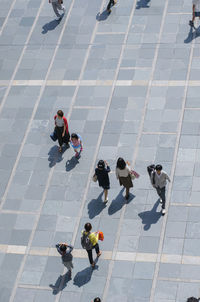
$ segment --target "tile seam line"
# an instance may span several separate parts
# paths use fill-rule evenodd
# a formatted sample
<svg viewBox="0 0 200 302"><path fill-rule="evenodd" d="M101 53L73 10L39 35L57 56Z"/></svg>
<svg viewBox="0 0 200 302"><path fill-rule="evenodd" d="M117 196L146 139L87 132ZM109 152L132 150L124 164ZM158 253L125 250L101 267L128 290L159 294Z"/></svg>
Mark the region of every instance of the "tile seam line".
<svg viewBox="0 0 200 302"><path fill-rule="evenodd" d="M1 36L4 29L7 23L13 8L15 6L16 2L16 0L14 0L12 3L7 15L2 26L1 27L0 32L0 36Z"/></svg>
<svg viewBox="0 0 200 302"><path fill-rule="evenodd" d="M189 79L192 63L193 53L195 45L195 39L192 40L189 59L187 75L186 81L186 85L184 85L183 103L182 106L180 118L177 129L177 136L175 148L174 153L173 162L171 170L171 182L169 185L166 202L168 210L168 208L170 204L170 200L172 192L172 188L175 171L176 166L176 162L178 154L178 149L180 141L181 132L185 109L187 93L189 81ZM153 301L155 295L156 285L157 282L160 265L161 252L162 250L165 236L165 232L167 221L168 213L167 213L164 218L163 224L160 237L159 243L158 254L158 258L156 264L153 281L152 285L152 289L150 302L154 302ZM192 34L195 35L195 33Z"/></svg>
<svg viewBox="0 0 200 302"><path fill-rule="evenodd" d="M25 44L19 58L17 62L17 64L12 75L12 76L6 89L6 91L3 97L2 101L0 105L0 115L1 113L12 86L12 84L14 80L20 65L25 52L27 48L27 44L28 44L31 38L31 37L36 25L39 18L39 16L45 3L45 0L42 0L41 4L40 5L39 9L37 13L32 26L31 27L30 31L24 44Z"/></svg>
<svg viewBox="0 0 200 302"><path fill-rule="evenodd" d="M10 186L16 170L17 166L18 163L22 153L30 128L42 96L45 89L45 84L47 80L54 62L57 52L59 48L59 42L56 46L50 63L42 86L41 85L40 91L38 96L30 119L27 128L16 159L9 181L6 191L3 197L3 201L0 206L0 213L4 203ZM40 216L41 211L44 203L51 178L55 167L50 170L49 174L42 197L39 210L37 214L35 223L33 228L29 239L29 243L26 250L30 250L31 245ZM27 254L25 254L20 266L12 292L10 297L9 302L13 302L19 282L19 278L20 278L24 267L27 256ZM70 17L73 6L76 0L72 0L69 8L67 14L63 27L59 36L58 41L61 41L64 34L64 31ZM43 0L42 4L40 5L43 6L45 1L46 0ZM73 105L73 103L71 103L71 108Z"/></svg>
<svg viewBox="0 0 200 302"><path fill-rule="evenodd" d="M140 141L142 135L145 117L148 103L149 98L150 90L152 86L153 81L153 77L155 69L157 59L159 48L161 43L159 41L161 40L161 36L164 25L164 18L162 18L162 24L160 30L160 32L158 38L158 43L156 43L156 45L153 63L152 64L152 70L150 78L148 82L148 86L146 95L145 99L146 99L144 106L143 112L137 137L135 145L136 147L134 150L134 152L132 160L132 167L135 163L138 152ZM115 250L117 247L117 245L119 241L121 226L124 216L126 208L126 203L121 212L119 225L117 233L119 235L116 237L115 246ZM112 271L114 262L115 261L111 261L113 262L111 269L109 278L111 278ZM166 4L165 2L163 13L163 16L166 10ZM107 294L107 293L103 295L103 302ZM127 33L127 38L128 36L128 31ZM107 292L108 290L108 285L107 287Z"/></svg>

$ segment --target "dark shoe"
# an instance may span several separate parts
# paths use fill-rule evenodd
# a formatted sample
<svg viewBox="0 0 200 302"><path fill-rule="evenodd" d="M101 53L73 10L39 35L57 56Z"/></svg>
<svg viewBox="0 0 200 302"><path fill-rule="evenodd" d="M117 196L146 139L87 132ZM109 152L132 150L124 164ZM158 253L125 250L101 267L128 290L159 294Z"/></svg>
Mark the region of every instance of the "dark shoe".
<svg viewBox="0 0 200 302"><path fill-rule="evenodd" d="M189 25L194 28L194 23L191 19L189 22Z"/></svg>
<svg viewBox="0 0 200 302"><path fill-rule="evenodd" d="M91 264L92 268L96 267L95 266L95 263L94 262Z"/></svg>
<svg viewBox="0 0 200 302"><path fill-rule="evenodd" d="M129 198L129 194L125 196L125 199L128 200Z"/></svg>
<svg viewBox="0 0 200 302"><path fill-rule="evenodd" d="M97 257L100 257L102 253L101 250L97 255Z"/></svg>
<svg viewBox="0 0 200 302"><path fill-rule="evenodd" d="M111 13L111 9L107 9L107 13L110 14Z"/></svg>

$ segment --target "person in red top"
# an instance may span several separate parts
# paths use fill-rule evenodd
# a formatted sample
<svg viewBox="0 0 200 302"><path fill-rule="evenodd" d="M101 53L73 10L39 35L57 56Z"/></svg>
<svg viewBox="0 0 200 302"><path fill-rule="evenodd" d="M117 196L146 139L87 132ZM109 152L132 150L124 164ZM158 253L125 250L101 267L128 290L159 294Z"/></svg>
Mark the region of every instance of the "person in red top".
<svg viewBox="0 0 200 302"><path fill-rule="evenodd" d="M70 137L68 127L68 123L66 117L64 117L64 114L62 110L58 110L57 115L54 116L55 124L55 132L57 136L59 144L59 152L62 152L62 146L64 143L68 144L69 142Z"/></svg>

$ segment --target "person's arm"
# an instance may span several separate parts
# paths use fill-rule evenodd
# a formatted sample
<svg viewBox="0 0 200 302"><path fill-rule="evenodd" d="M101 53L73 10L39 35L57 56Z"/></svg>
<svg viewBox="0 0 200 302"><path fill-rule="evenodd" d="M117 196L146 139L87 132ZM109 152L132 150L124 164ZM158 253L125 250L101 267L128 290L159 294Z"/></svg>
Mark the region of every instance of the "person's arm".
<svg viewBox="0 0 200 302"><path fill-rule="evenodd" d="M111 171L109 166L107 162L105 160L104 162L106 166L106 171L109 173Z"/></svg>
<svg viewBox="0 0 200 302"><path fill-rule="evenodd" d="M62 4L62 0L58 0L58 3L61 4Z"/></svg>
<svg viewBox="0 0 200 302"><path fill-rule="evenodd" d="M167 174L166 172L166 181L167 179L170 183L171 181L168 175Z"/></svg>
<svg viewBox="0 0 200 302"><path fill-rule="evenodd" d="M68 133L69 132L68 127L68 123L66 117L63 117L64 122L66 129L66 133Z"/></svg>
<svg viewBox="0 0 200 302"><path fill-rule="evenodd" d="M67 253L71 253L73 249L73 246L69 245L67 245Z"/></svg>
<svg viewBox="0 0 200 302"><path fill-rule="evenodd" d="M117 167L115 172L116 174L116 178L119 179L119 175Z"/></svg>
<svg viewBox="0 0 200 302"><path fill-rule="evenodd" d="M62 137L64 137L66 129L66 125L64 121L64 127L62 135Z"/></svg>
<svg viewBox="0 0 200 302"><path fill-rule="evenodd" d="M62 252L60 250L60 244L56 244L56 248L59 254L62 255Z"/></svg>

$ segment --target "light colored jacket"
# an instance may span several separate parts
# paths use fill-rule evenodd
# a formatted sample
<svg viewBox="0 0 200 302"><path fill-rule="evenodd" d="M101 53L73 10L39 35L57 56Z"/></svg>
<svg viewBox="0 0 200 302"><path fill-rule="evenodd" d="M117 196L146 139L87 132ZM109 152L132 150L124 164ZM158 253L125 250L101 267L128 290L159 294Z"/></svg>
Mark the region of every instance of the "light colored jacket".
<svg viewBox="0 0 200 302"><path fill-rule="evenodd" d="M122 170L121 170L118 168L116 168L116 178L119 179L119 177L128 177L130 173L130 169L128 165L126 165L126 167Z"/></svg>
<svg viewBox="0 0 200 302"><path fill-rule="evenodd" d="M160 175L159 177L156 171L152 171L151 176L151 182L154 187L157 187L162 188L166 186L167 182L167 179L170 183L170 179L166 172L162 170ZM153 184L153 175L155 172L155 184Z"/></svg>

